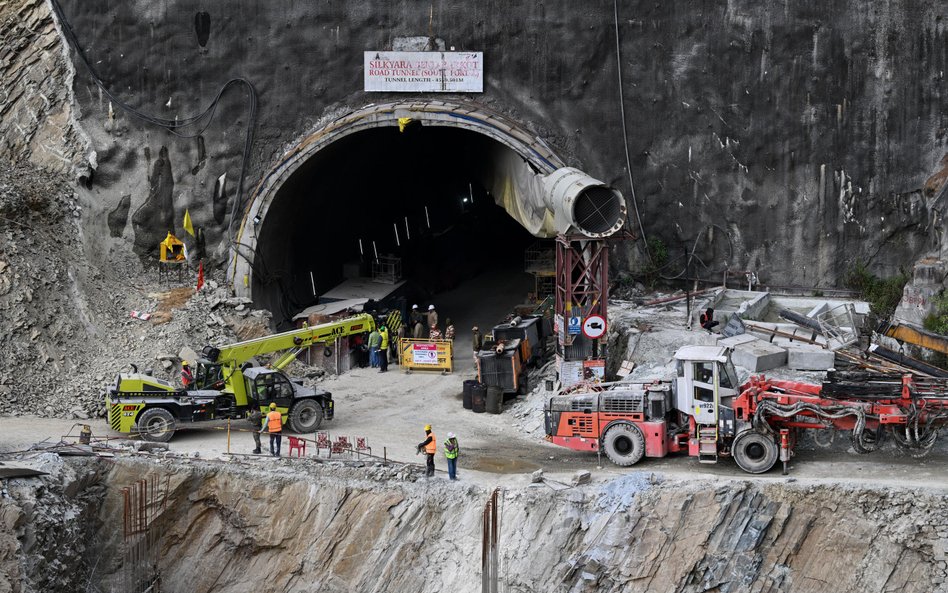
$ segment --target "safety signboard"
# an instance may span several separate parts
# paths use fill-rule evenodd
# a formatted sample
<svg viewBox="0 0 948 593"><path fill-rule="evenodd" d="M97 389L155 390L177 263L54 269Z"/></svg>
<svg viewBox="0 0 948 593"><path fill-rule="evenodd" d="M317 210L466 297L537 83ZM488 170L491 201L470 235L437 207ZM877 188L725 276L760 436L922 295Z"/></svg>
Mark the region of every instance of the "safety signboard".
<svg viewBox="0 0 948 593"><path fill-rule="evenodd" d="M425 364L434 365L438 364L438 358L437 345L433 343L414 343L412 346L412 362L415 364Z"/></svg>
<svg viewBox="0 0 948 593"><path fill-rule="evenodd" d="M591 315L587 317L582 325L582 332L588 339L597 339L603 336L606 331L606 321L601 315Z"/></svg>
<svg viewBox="0 0 948 593"><path fill-rule="evenodd" d="M579 335L582 331L582 318L578 316L569 317L568 329L568 334L573 335Z"/></svg>

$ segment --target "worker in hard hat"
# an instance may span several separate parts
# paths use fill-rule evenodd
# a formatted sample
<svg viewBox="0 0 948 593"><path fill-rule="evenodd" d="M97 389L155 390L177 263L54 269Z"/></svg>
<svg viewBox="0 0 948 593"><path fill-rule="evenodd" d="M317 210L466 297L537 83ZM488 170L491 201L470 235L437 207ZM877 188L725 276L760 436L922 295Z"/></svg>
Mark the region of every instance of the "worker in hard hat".
<svg viewBox="0 0 948 593"><path fill-rule="evenodd" d="M406 331L410 334L412 338L419 339L422 337L424 325L425 317L421 312L417 304L413 304L412 307L409 318L409 326Z"/></svg>
<svg viewBox="0 0 948 593"><path fill-rule="evenodd" d="M438 314L434 305L430 304L428 308L427 319L427 325L429 328L433 326L438 327Z"/></svg>
<svg viewBox="0 0 948 593"><path fill-rule="evenodd" d="M433 477L435 471L434 458L437 451L437 442L436 437L432 431L432 426L428 424L424 427L426 438L424 441L418 444L417 449L419 453L424 452L426 455L426 469L425 478Z"/></svg>
<svg viewBox="0 0 948 593"><path fill-rule="evenodd" d="M188 361L184 359L181 366L181 381L184 388L186 389L190 388L194 381L194 377Z"/></svg>
<svg viewBox="0 0 948 593"><path fill-rule="evenodd" d="M282 415L277 409L276 403L271 402L269 406L269 411L267 415L267 431L270 435L270 450L272 456L280 457L280 452L282 437Z"/></svg>
<svg viewBox="0 0 948 593"><path fill-rule="evenodd" d="M443 446L444 454L447 461L449 480L456 480L457 460L459 453L459 445L456 436L453 432L448 432L448 437Z"/></svg>

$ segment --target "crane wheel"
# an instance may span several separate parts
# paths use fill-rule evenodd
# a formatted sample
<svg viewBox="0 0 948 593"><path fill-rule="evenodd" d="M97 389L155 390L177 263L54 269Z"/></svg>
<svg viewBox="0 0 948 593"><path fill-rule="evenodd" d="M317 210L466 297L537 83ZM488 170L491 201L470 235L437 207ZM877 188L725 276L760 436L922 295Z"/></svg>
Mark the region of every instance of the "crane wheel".
<svg viewBox="0 0 948 593"><path fill-rule="evenodd" d="M631 466L641 460L645 452L645 439L640 429L632 423L620 422L612 425L607 429L602 438L602 445L606 455L614 464L621 466Z"/></svg>
<svg viewBox="0 0 948 593"><path fill-rule="evenodd" d="M172 437L176 428L176 422L174 417L168 410L161 408L148 408L142 412L138 419L138 429L140 434L145 440L153 442L168 442Z"/></svg>
<svg viewBox="0 0 948 593"><path fill-rule="evenodd" d="M319 428L324 416L323 409L319 403L310 399L297 402L293 407L289 415L289 421L290 427L294 432L301 433L308 433L313 432Z"/></svg>
<svg viewBox="0 0 948 593"><path fill-rule="evenodd" d="M738 435L735 439L732 446L732 454L738 466L745 472L756 474L767 472L775 465L779 456L779 448L775 440L769 436L753 430L748 430Z"/></svg>

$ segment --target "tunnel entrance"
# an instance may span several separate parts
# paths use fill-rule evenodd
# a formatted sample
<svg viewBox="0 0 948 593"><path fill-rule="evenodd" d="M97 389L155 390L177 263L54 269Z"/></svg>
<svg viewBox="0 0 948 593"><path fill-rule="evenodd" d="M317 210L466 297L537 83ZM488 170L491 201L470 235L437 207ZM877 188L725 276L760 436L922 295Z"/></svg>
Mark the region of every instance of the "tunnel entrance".
<svg viewBox="0 0 948 593"><path fill-rule="evenodd" d="M354 276L371 276L373 264L396 262L408 285L399 288L403 313L413 304L437 303L442 320L451 316L462 340L473 324L492 326L530 293L538 293L537 278L524 272L524 249L545 238L552 266L553 238L564 234L598 239L613 235L624 223L627 208L620 192L566 164L539 138L506 117L476 104L433 101L409 101L368 106L340 117L297 143L257 185L234 243L229 278L238 296L250 296L258 307L269 308L281 329L292 324L294 315L321 307L329 296L325 291L344 292ZM375 292L378 285L362 286L363 292ZM552 293L552 281L543 287Z"/></svg>
<svg viewBox="0 0 948 593"><path fill-rule="evenodd" d="M275 319L287 324L297 312L315 303L318 296L351 277L371 277L376 260L398 262L399 276L408 282L401 291L409 302L437 302L442 315L456 316L455 323L473 321L459 310L466 294L472 302L482 302L493 290L504 294L506 310L533 289L533 278L524 272L524 249L537 240L501 207L485 184L493 162L510 150L471 130L410 124L404 127L379 127L354 133L330 144L303 163L277 191L265 221L260 225L257 252L261 265L253 279L253 300L272 311ZM455 302L456 310L437 301L444 298ZM482 323L499 321L485 318Z"/></svg>

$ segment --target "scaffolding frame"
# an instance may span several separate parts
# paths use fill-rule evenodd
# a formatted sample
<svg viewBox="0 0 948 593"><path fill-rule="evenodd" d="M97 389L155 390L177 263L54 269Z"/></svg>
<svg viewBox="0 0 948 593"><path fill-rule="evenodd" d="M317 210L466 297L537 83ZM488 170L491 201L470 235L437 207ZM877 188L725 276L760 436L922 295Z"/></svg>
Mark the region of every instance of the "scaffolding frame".
<svg viewBox="0 0 948 593"><path fill-rule="evenodd" d="M607 320L609 246L606 241L594 240L581 236L569 236L559 235L556 240L556 293L555 312L565 319L577 314L584 317L596 314Z"/></svg>
<svg viewBox="0 0 948 593"><path fill-rule="evenodd" d="M534 294L537 303L554 294L556 283L556 259L554 242L547 240L538 240L531 244L524 252L524 271L534 277Z"/></svg>
<svg viewBox="0 0 948 593"><path fill-rule="evenodd" d="M372 268L371 272L373 281L390 284L394 284L402 280L402 258L393 256L380 256L372 261Z"/></svg>

